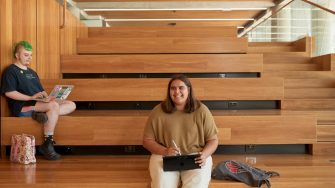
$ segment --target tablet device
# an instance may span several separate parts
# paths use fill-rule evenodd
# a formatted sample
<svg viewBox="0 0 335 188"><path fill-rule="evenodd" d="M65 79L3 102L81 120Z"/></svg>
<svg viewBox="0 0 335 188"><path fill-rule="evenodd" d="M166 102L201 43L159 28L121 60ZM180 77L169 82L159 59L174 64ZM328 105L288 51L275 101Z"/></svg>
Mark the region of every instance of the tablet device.
<svg viewBox="0 0 335 188"><path fill-rule="evenodd" d="M200 168L202 167L198 166L200 165L195 163L195 158L199 157L199 154L193 154L189 155L183 155L171 156L167 156L163 157L163 170L166 171L175 171L188 170Z"/></svg>

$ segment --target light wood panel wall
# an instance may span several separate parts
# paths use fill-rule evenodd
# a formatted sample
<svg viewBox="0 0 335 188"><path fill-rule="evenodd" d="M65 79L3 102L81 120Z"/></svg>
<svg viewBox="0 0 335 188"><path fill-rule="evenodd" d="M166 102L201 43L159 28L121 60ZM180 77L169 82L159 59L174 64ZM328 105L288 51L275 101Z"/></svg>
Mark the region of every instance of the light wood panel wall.
<svg viewBox="0 0 335 188"><path fill-rule="evenodd" d="M0 71L1 75L6 66L11 62L12 56L11 50L12 44L12 1L10 0L1 0L0 3ZM9 112L7 107L7 103L4 97L0 95L0 100L1 116L8 116ZM4 156L5 152L5 148L1 145L0 149L1 157ZM3 131L0 128L0 139L1 141ZM0 127L2 126L2 122L0 122Z"/></svg>
<svg viewBox="0 0 335 188"><path fill-rule="evenodd" d="M83 38L88 37L88 27L83 23L79 20L78 19L76 20L78 24L77 27L78 27L77 30L77 38Z"/></svg>
<svg viewBox="0 0 335 188"><path fill-rule="evenodd" d="M66 11L65 15L66 23L65 27L60 30L61 44L61 50L60 54L65 55L69 55L76 54L76 48L77 30L77 18L74 16L73 16L71 12L67 10L64 11Z"/></svg>
<svg viewBox="0 0 335 188"><path fill-rule="evenodd" d="M75 86L75 87L69 98L75 101L162 101L165 97L169 78L146 78L144 79L135 78L118 79L73 79L51 80L43 80L43 84L47 92L50 92L56 84L70 84ZM283 99L284 92L283 89L283 78L268 78L264 79L260 78L192 78L191 81L194 88L195 95L201 100L279 100Z"/></svg>
<svg viewBox="0 0 335 188"><path fill-rule="evenodd" d="M79 19L72 14L69 10L66 10L66 22L65 27L60 30L60 46L61 44L60 51L61 49L60 54L63 55L72 55L76 54L77 49L76 42L77 38L82 37L88 37L88 27L81 23ZM62 6L61 9L63 8Z"/></svg>
<svg viewBox="0 0 335 188"><path fill-rule="evenodd" d="M36 22L37 14L36 4L36 0L13 0L12 3L13 3L12 20L13 40L13 44L22 40L24 40L28 41L32 44L33 48L33 59L31 65L32 68L35 69L38 67L37 62L37 42L36 44L37 35L36 37L37 32L36 28L37 24Z"/></svg>
<svg viewBox="0 0 335 188"><path fill-rule="evenodd" d="M12 0L1 0L0 3L0 34L0 66L1 76L3 71L8 65L12 63L12 44L13 32L12 26L13 22L12 18L13 2ZM4 97L2 95L1 98L1 116L7 116L9 115L9 111L7 107L7 103Z"/></svg>
<svg viewBox="0 0 335 188"><path fill-rule="evenodd" d="M107 27L103 28L99 27L89 27L88 32L89 37L104 37L119 38L154 37L206 37L204 38L212 37L216 38L221 37L237 37L237 31L236 27L228 26L209 26L207 27L195 26L148 26L144 27L143 25L138 27Z"/></svg>
<svg viewBox="0 0 335 188"><path fill-rule="evenodd" d="M235 144L307 144L316 142L316 118L307 116L291 116L293 115L284 116L280 115L276 116L267 115L259 116L214 116L215 121L219 131L219 144L224 144L228 145ZM127 115L129 116L91 116L75 117L67 116L61 117L55 131L57 132L55 138L58 145L142 145L142 136L146 120L148 116L134 115L136 116ZM2 142L3 145L9 145L11 134L25 133L35 135L42 135L42 130L39 124L32 120L27 118L19 118L7 117L2 119L3 130L6 134L3 135ZM36 136L36 143L41 144L41 137Z"/></svg>
<svg viewBox="0 0 335 188"><path fill-rule="evenodd" d="M126 55L81 55L61 56L61 72L64 73L181 73L179 72L188 73L206 73L210 72L214 73L223 72L262 72L263 68L263 54L161 54L139 55L128 54Z"/></svg>
<svg viewBox="0 0 335 188"><path fill-rule="evenodd" d="M48 1L44 0L37 0L37 37L38 35L37 42L37 61L38 63L37 72L40 78L54 78L52 79L60 78L60 51L59 47L60 45L60 33L59 28L60 24L59 21L60 19L59 14L60 10L60 6L57 1L49 0Z"/></svg>
<svg viewBox="0 0 335 188"><path fill-rule="evenodd" d="M245 38L228 37L224 38L177 38L167 37L165 38L115 38L111 39L105 38L79 38L77 41L77 52L81 54L101 54L124 53L246 53L247 49L247 39Z"/></svg>

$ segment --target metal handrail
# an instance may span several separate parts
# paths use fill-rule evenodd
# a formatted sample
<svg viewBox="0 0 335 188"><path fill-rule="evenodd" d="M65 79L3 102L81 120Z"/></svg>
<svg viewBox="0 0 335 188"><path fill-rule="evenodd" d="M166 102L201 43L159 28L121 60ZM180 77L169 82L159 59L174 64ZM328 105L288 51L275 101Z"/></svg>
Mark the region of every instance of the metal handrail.
<svg viewBox="0 0 335 188"><path fill-rule="evenodd" d="M301 0L307 3L312 5L313 6L317 7L330 13L335 14L335 11L332 10L318 4L310 1L308 0Z"/></svg>

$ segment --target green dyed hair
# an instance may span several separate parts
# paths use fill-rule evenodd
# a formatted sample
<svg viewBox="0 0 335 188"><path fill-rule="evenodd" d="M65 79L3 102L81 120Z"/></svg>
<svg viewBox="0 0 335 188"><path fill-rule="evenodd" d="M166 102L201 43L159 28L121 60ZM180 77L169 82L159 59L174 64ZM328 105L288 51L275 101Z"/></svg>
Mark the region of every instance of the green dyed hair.
<svg viewBox="0 0 335 188"><path fill-rule="evenodd" d="M15 54L17 53L20 47L22 47L26 50L29 51L33 51L33 47L32 46L28 41L21 41L17 43L14 45L13 53L13 57L16 58Z"/></svg>

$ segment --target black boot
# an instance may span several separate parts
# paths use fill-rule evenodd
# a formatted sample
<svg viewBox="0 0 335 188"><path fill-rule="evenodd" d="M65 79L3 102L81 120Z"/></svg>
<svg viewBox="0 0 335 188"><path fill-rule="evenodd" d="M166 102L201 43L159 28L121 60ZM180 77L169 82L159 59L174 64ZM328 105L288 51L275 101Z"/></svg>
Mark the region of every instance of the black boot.
<svg viewBox="0 0 335 188"><path fill-rule="evenodd" d="M49 160L59 160L61 157L61 155L57 153L56 152L54 149L54 144L53 137L54 136L50 135L46 137L44 142L39 148L39 152L44 155L45 158Z"/></svg>

